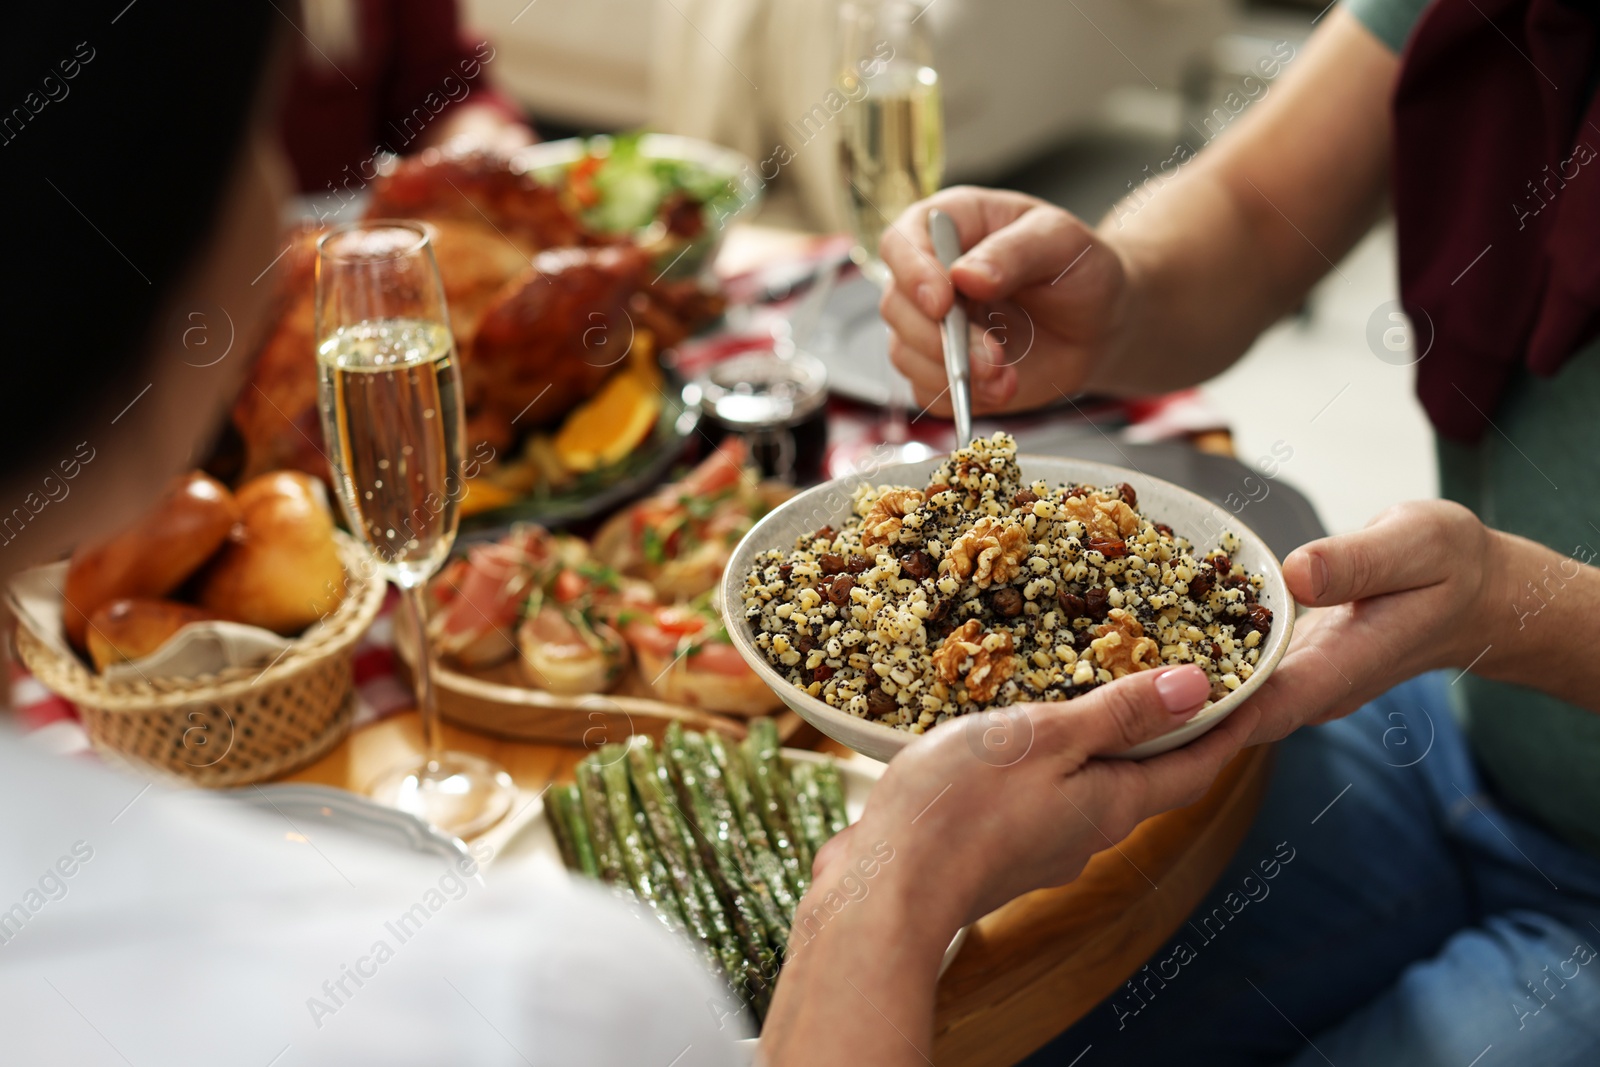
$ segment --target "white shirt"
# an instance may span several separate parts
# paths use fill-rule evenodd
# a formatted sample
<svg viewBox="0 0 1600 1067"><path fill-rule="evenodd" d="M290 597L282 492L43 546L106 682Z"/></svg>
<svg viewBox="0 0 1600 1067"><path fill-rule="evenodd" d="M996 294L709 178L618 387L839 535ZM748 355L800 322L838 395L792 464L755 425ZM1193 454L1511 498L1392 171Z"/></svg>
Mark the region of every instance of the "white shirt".
<svg viewBox="0 0 1600 1067"><path fill-rule="evenodd" d="M444 861L321 830L309 841L283 818L250 810L236 800L192 791L169 792L87 762L49 756L0 731L0 1063L125 1067L352 1065L627 1065L631 1067L720 1067L743 1062L733 1042L742 1037L711 980L686 949L654 921L592 889L511 884L486 872L487 886Z"/></svg>

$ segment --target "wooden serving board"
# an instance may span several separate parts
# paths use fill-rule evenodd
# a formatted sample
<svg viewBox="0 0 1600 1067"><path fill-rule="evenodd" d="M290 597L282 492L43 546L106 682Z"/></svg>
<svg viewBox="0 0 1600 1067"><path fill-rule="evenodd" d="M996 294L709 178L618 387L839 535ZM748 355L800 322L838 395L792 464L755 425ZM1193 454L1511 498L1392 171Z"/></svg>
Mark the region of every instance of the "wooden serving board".
<svg viewBox="0 0 1600 1067"><path fill-rule="evenodd" d="M736 738L744 738L747 728L741 719L662 701L654 696L647 683L630 664L621 683L611 692L561 696L527 685L515 658L482 671L468 672L443 663L436 664L434 677L440 714L446 720L481 733L513 740L593 748L641 733L658 739L673 721L687 729L716 730ZM408 685L414 685L415 648L409 626L396 626L394 645L400 670ZM793 712L775 713L780 739L786 744L805 745L814 741L810 729Z"/></svg>

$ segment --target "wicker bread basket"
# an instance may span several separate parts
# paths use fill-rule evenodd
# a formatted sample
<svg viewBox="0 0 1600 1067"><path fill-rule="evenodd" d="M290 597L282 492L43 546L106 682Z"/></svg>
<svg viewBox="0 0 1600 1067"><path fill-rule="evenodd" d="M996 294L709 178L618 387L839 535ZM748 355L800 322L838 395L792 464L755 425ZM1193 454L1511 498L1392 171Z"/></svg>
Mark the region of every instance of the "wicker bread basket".
<svg viewBox="0 0 1600 1067"><path fill-rule="evenodd" d="M161 678L107 681L79 661L50 648L23 623L16 630L17 653L42 685L78 705L90 742L107 758L188 783L217 788L239 786L270 779L312 762L333 748L348 730L353 709L353 645L374 621L384 601L385 582L373 572L364 549L343 532L335 532L347 579L347 594L333 614L315 624L281 656L266 667L241 667L194 678Z"/></svg>

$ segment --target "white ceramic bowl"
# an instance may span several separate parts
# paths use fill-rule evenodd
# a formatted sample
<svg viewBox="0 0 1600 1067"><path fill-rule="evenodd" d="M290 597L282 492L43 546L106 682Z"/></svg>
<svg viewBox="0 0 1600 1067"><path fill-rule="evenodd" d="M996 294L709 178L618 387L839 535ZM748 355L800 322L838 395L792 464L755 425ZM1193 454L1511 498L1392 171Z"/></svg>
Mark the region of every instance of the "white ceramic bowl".
<svg viewBox="0 0 1600 1067"><path fill-rule="evenodd" d="M1052 486L1067 483L1101 486L1127 482L1137 493L1140 512L1155 522L1165 523L1203 552L1217 549L1224 529L1237 535L1241 547L1230 558L1266 582L1257 599L1273 612L1273 626L1261 647L1261 656L1253 674L1237 689L1169 733L1119 754L1127 758L1144 758L1174 749L1208 731L1247 699L1267 679L1288 646L1296 608L1283 580L1280 564L1265 542L1219 506L1174 484L1130 470L1069 458L1023 455L1018 458L1025 483L1043 479ZM924 487L934 469L944 460L942 456L927 461L885 467L818 485L796 496L763 517L738 545L723 577L721 595L728 633L735 647L756 672L799 715L829 737L871 758L887 761L917 735L846 713L799 690L778 673L755 644L753 630L743 616L745 578L756 556L771 548L791 549L797 537L827 525L840 526L852 515L851 504L855 489L862 483Z"/></svg>

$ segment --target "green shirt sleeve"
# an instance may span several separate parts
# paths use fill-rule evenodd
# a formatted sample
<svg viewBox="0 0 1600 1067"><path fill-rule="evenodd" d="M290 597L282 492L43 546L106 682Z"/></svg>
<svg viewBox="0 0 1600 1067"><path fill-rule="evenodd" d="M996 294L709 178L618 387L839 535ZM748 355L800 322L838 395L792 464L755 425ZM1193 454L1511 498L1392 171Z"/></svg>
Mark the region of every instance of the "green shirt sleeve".
<svg viewBox="0 0 1600 1067"><path fill-rule="evenodd" d="M1371 32L1397 54L1401 52L1413 28L1430 0L1344 0L1344 7Z"/></svg>

